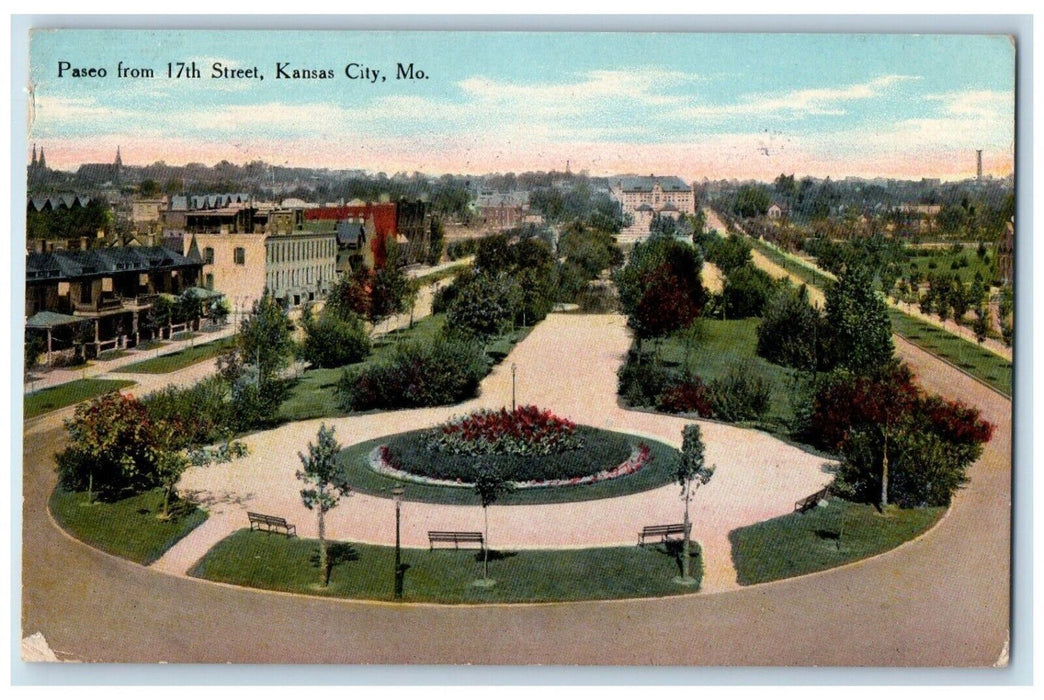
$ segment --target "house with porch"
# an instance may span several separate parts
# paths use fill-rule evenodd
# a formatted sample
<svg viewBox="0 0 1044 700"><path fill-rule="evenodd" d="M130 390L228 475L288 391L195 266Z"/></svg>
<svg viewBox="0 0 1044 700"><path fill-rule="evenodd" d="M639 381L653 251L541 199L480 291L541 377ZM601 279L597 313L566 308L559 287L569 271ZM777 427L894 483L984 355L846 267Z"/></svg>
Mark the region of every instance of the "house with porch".
<svg viewBox="0 0 1044 700"><path fill-rule="evenodd" d="M60 249L28 253L26 259L26 328L46 335L48 363L55 349L67 351L78 344L83 345L85 354L111 349L130 347L155 334L148 313L159 295L180 295L186 290L199 285L202 263L198 255L186 256L161 246L128 246L79 250Z"/></svg>

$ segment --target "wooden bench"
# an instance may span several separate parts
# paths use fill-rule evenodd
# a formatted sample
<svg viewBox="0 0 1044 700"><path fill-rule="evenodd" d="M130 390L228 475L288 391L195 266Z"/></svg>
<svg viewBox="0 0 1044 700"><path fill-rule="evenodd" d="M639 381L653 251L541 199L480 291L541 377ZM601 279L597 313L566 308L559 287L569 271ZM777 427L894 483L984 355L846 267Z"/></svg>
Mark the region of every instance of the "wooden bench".
<svg viewBox="0 0 1044 700"><path fill-rule="evenodd" d="M825 499L829 494L829 487L826 487L802 499L795 502L795 512L799 512L804 513L817 505L821 501Z"/></svg>
<svg viewBox="0 0 1044 700"><path fill-rule="evenodd" d="M284 518L251 512L247 512L251 531L256 530L270 532L280 529L285 533L287 537L296 535L296 528L293 524L289 524Z"/></svg>
<svg viewBox="0 0 1044 700"><path fill-rule="evenodd" d="M688 534L686 527L683 523L678 523L674 524L645 526L639 534L639 546L645 546L647 538L657 538L663 542L667 542L671 536L676 535L683 537ZM691 530L691 524L688 529Z"/></svg>
<svg viewBox="0 0 1044 700"><path fill-rule="evenodd" d="M459 549L462 544L477 544L480 550L484 548L484 540L482 532L456 531L428 531L429 545L429 551L433 551L435 543L452 543L455 549Z"/></svg>

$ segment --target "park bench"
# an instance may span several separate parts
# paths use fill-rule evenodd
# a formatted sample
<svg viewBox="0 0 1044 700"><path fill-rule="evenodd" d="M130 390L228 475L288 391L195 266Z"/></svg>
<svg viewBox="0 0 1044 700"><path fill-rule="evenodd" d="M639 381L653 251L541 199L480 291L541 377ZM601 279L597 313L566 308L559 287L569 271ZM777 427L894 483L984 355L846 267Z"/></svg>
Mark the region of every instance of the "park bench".
<svg viewBox="0 0 1044 700"><path fill-rule="evenodd" d="M484 541L482 532L456 531L428 531L429 545L429 551L433 550L436 543L452 543L455 549L459 549L462 544L477 544L480 550L484 548Z"/></svg>
<svg viewBox="0 0 1044 700"><path fill-rule="evenodd" d="M817 505L821 501L827 498L829 494L829 487L826 487L806 497L795 502L795 512L799 512L804 513Z"/></svg>
<svg viewBox="0 0 1044 700"><path fill-rule="evenodd" d="M639 538L639 546L644 546L648 538L658 538L663 542L667 542L671 536L676 535L683 537L688 534L686 526L682 523L674 524L645 526L640 533Z"/></svg>
<svg viewBox="0 0 1044 700"><path fill-rule="evenodd" d="M288 523L284 518L251 512L247 512L251 531L256 530L270 532L280 529L289 537L296 534L296 527Z"/></svg>

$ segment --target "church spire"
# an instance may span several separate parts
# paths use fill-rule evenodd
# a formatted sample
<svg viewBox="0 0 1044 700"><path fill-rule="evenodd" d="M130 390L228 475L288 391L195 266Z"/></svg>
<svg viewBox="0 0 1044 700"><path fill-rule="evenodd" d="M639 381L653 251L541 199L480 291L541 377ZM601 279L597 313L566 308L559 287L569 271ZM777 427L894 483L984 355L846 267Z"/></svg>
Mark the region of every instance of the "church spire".
<svg viewBox="0 0 1044 700"><path fill-rule="evenodd" d="M118 145L114 164L117 169L122 167L122 161L120 152L120 148Z"/></svg>
<svg viewBox="0 0 1044 700"><path fill-rule="evenodd" d="M42 146L41 146L39 154L39 158L37 162L37 165L40 170L46 170L47 167L45 159L44 150Z"/></svg>
<svg viewBox="0 0 1044 700"><path fill-rule="evenodd" d="M31 166L35 168L37 165L37 156L36 145L34 142L32 149L32 153Z"/></svg>

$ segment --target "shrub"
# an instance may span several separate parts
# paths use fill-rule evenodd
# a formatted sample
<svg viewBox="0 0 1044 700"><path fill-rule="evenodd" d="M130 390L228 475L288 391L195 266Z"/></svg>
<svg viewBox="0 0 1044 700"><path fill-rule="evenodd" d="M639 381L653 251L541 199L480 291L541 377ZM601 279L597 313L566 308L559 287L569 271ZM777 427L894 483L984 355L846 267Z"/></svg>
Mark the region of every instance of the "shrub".
<svg viewBox="0 0 1044 700"><path fill-rule="evenodd" d="M407 342L399 346L391 358L368 367L345 371L338 383L337 391L342 408L352 411L363 411L377 408L392 409L452 404L476 395L479 383L488 371L488 364L480 346L476 343L456 338L440 337L430 343Z"/></svg>
<svg viewBox="0 0 1044 700"><path fill-rule="evenodd" d="M712 389L698 376L690 376L675 381L668 386L659 397L658 408L664 411L674 413L695 413L702 417L709 418L714 416Z"/></svg>
<svg viewBox="0 0 1044 700"><path fill-rule="evenodd" d="M317 319L305 318L304 327L306 335L302 349L303 358L315 367L328 368L339 367L361 361L370 353L371 346L368 333L361 319L356 314L349 314L346 321L332 314L325 313Z"/></svg>
<svg viewBox="0 0 1044 700"><path fill-rule="evenodd" d="M220 439L224 430L235 422L232 405L229 400L229 386L219 377L215 376L203 380L192 386L181 388L172 385L143 397L142 402L151 418L176 426L183 432L187 443L201 445L215 442Z"/></svg>
<svg viewBox="0 0 1044 700"><path fill-rule="evenodd" d="M732 368L726 376L712 381L710 385L714 417L731 422L757 420L761 419L768 410L771 392L770 384L747 362Z"/></svg>
<svg viewBox="0 0 1044 700"><path fill-rule="evenodd" d="M783 288L773 296L764 309L764 317L757 329L757 354L773 363L804 370L812 370L821 365L827 354L824 346L829 334L823 326L821 314L809 303L807 289L804 284L796 294L789 286Z"/></svg>
<svg viewBox="0 0 1044 700"><path fill-rule="evenodd" d="M630 359L618 370L618 393L628 405L638 407L654 407L658 405L659 398L675 379L674 375L670 371L658 364L647 362L641 364Z"/></svg>
<svg viewBox="0 0 1044 700"><path fill-rule="evenodd" d="M536 454L557 454L582 447L582 442L576 435L576 425L569 420L557 417L549 410L542 410L533 405L516 407L512 412L504 408L498 410L484 410L453 420L427 432L425 438L427 447L432 450L466 455L507 454L525 455Z"/></svg>

